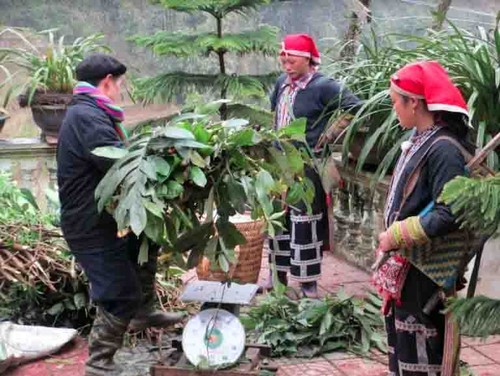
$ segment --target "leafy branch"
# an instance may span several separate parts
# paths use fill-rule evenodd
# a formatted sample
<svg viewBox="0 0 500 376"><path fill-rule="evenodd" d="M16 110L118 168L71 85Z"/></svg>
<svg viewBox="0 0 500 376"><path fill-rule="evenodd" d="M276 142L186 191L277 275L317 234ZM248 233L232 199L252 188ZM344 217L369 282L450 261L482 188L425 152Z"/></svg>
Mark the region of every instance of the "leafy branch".
<svg viewBox="0 0 500 376"><path fill-rule="evenodd" d="M500 301L483 296L479 296L467 299L459 299L453 300L447 309L453 312L464 334L481 337L486 337L492 335L500 334Z"/></svg>
<svg viewBox="0 0 500 376"><path fill-rule="evenodd" d="M251 331L249 335L258 342L270 345L273 351L273 356L279 356L290 355L310 357L334 350L345 350L360 353L367 353L373 345L381 350L386 352L386 345L382 333L383 323L380 311L381 302L377 296L370 295L365 299L354 298L341 292L334 296L328 296L320 300L303 299L299 301L294 301L290 299L281 291L269 293L257 306L251 308L247 315L242 317L242 321L247 329Z"/></svg>
<svg viewBox="0 0 500 376"><path fill-rule="evenodd" d="M203 252L226 272L234 256L234 248L246 240L229 220L231 216L249 211L254 219L261 218L266 222L266 231L272 236L282 226L281 222L284 212L280 201L282 193L289 189L287 203L293 205L301 201L311 205L314 190L310 180L302 178L305 164L310 162L309 156L291 142L304 141L305 121L301 119L278 133L270 130L257 131L247 126L248 121L237 119L214 122L206 115L184 114L159 127L145 130L132 138L127 149L108 147L95 149L94 155L118 159L95 190L99 210L106 208L112 212L120 230L129 229L139 236L144 235L159 245L180 263L184 252L190 251L188 266L196 265ZM140 258L145 259L148 242L144 240Z"/></svg>
<svg viewBox="0 0 500 376"><path fill-rule="evenodd" d="M190 13L194 11L200 11L208 13L217 18L222 18L231 13L244 14L249 11L257 9L258 6L268 4L270 0L193 0L154 0L153 3L159 3L166 7L177 11Z"/></svg>
<svg viewBox="0 0 500 376"><path fill-rule="evenodd" d="M143 47L148 47L158 56L169 55L177 57L189 57L193 55L202 55L207 56L211 53L227 52L239 54L239 55L258 52L268 56L275 54L277 50L275 46L276 32L276 28L269 26L263 26L258 29L253 31L243 33L231 34L227 34L221 37L214 33L195 34L191 35L180 32L172 32L160 31L150 36L143 36L139 35L130 38L130 40Z"/></svg>
<svg viewBox="0 0 500 376"><path fill-rule="evenodd" d="M498 228L500 221L500 174L497 173L495 176L478 179L463 177L458 177L446 184L441 195L440 199L447 204L450 205L453 212L457 217L457 221L460 222L462 227L466 227L474 230L489 233L494 233Z"/></svg>

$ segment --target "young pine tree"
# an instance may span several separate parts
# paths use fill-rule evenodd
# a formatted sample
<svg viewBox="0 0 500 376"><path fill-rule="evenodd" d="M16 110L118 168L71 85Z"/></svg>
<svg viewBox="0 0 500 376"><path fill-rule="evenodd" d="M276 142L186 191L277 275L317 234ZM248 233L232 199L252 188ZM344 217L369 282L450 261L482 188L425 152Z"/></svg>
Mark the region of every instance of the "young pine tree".
<svg viewBox="0 0 500 376"><path fill-rule="evenodd" d="M151 36L136 36L131 39L140 46L149 48L158 56L172 56L178 58L186 58L197 56L207 59L214 59L217 63L217 71L209 72L202 72L195 74L184 71L175 71L163 73L155 77L143 78L137 81L136 94L146 102L150 102L156 100L169 101L179 94L184 94L195 91L200 92L215 90L221 99L232 98L263 97L275 81L277 74L274 72L262 75L240 75L228 71L228 59L230 55L242 56L255 53L266 56L276 55L278 49L277 36L277 29L268 25L264 25L255 30L238 33L224 33L224 27L230 15L235 14L241 17L243 24L243 16L262 5L268 4L270 0L157 0L153 2L160 4L167 9L192 14L196 12L205 12L214 19L214 28L212 32L193 34L181 31L173 32L160 31ZM223 119L227 118L228 106L222 105L220 114Z"/></svg>

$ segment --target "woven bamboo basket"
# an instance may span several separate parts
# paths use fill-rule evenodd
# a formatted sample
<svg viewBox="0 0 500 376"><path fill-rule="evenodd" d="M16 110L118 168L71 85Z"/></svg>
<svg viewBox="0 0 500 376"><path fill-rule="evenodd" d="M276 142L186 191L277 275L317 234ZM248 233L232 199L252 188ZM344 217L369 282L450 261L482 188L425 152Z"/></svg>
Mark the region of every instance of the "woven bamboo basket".
<svg viewBox="0 0 500 376"><path fill-rule="evenodd" d="M204 256L197 266L196 270L199 280L218 281L224 281L228 279L241 283L257 283L261 266L263 245L265 238L263 231L263 221L252 221L247 217L247 222L233 222L239 231L243 234L246 239L246 243L235 248L236 263L231 265L227 274L218 268L212 271L209 259Z"/></svg>

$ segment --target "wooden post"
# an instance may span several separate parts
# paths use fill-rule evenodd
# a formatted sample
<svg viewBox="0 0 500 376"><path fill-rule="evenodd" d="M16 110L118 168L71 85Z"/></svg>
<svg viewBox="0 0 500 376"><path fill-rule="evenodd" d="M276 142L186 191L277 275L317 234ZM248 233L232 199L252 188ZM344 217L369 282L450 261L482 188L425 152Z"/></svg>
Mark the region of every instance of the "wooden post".
<svg viewBox="0 0 500 376"><path fill-rule="evenodd" d="M432 12L434 20L432 25L431 28L432 30L437 31L441 30L448 11L450 7L452 0L440 0L439 4L434 12Z"/></svg>
<svg viewBox="0 0 500 376"><path fill-rule="evenodd" d="M344 47L341 52L341 58L348 60L352 60L354 57L359 44L359 40L361 32L361 27L363 23L369 23L371 20L371 13L369 9L370 3L371 0L352 0L350 21L348 29L344 37Z"/></svg>

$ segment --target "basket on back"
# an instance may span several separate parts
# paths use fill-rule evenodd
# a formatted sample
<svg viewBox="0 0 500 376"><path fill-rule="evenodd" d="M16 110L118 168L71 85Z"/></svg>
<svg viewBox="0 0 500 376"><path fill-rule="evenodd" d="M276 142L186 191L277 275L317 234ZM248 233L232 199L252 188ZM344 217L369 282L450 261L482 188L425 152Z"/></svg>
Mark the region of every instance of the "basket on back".
<svg viewBox="0 0 500 376"><path fill-rule="evenodd" d="M460 229L444 236L434 238L429 242L425 244L408 248L403 248L399 252L421 271L441 287L448 291L453 291L458 278L462 275L467 265L473 257L481 251L484 244L489 236L471 231L467 229ZM461 151L466 161L466 169L469 176L474 177L486 177L495 175L494 171L483 163L488 153L496 149L500 143L500 134L497 134L480 152L473 156L464 149L459 142L454 139L447 136L443 136L436 138L435 143L440 139L447 139L456 145ZM409 180L418 178L419 170L418 167Z"/></svg>

